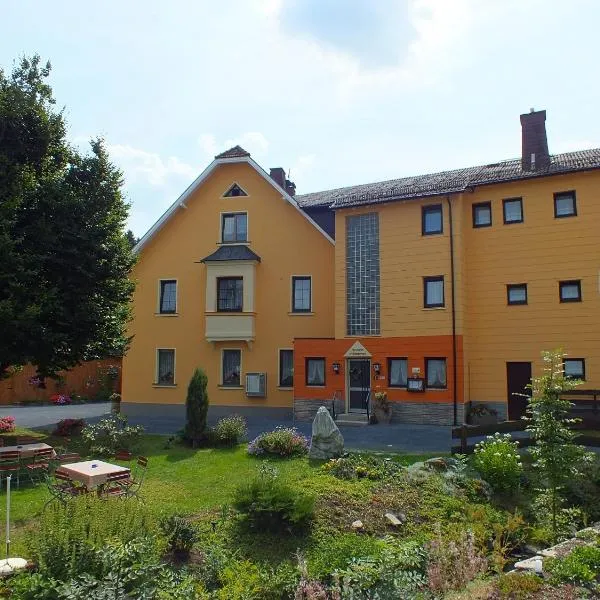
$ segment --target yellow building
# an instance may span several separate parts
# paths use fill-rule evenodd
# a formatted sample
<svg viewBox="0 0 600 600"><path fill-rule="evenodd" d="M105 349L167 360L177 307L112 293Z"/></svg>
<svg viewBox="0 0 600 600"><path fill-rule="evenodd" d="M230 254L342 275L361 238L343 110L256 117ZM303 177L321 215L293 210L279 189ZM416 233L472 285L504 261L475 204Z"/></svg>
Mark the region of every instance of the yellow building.
<svg viewBox="0 0 600 600"><path fill-rule="evenodd" d="M182 404L193 367L202 365L209 373L211 404L241 407L257 414L257 407L294 409L306 418L324 401L334 400L338 413L364 412L375 390L387 391L396 421L423 423L461 423L470 405L484 403L502 418L522 415L525 399L518 395L532 376L540 374L540 351L561 346L567 354L567 373L585 379L585 389L600 388L600 245L597 240L600 217L600 149L550 156L545 131L545 110L522 115L522 159L299 196L280 170L265 173L239 148L219 156L139 243L133 344L124 364L123 400L127 403ZM218 311L220 278L226 278L228 299L243 289L243 299L230 312ZM241 351L240 373L230 386L222 374L237 357L228 350ZM176 294L175 316L160 315L161 297ZM247 387L259 385L258 377L248 373L266 373L266 398L256 398ZM160 371L172 358L174 350L174 382L161 386ZM287 376L293 360L293 388L281 385L282 361ZM248 232L245 239L224 239L239 230ZM305 312L294 312L294 297L298 299ZM246 213L238 227L233 213Z"/></svg>

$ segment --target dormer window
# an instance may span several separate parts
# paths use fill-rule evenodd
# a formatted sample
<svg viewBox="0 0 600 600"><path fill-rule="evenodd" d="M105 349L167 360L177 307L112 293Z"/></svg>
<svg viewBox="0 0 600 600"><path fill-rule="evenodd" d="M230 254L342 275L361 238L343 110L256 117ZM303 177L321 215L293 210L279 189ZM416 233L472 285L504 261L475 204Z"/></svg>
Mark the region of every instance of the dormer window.
<svg viewBox="0 0 600 600"><path fill-rule="evenodd" d="M226 243L247 242L247 213L228 213L222 215L222 243Z"/></svg>
<svg viewBox="0 0 600 600"><path fill-rule="evenodd" d="M236 183L234 183L223 195L223 197L237 197L248 196L247 192L246 192Z"/></svg>

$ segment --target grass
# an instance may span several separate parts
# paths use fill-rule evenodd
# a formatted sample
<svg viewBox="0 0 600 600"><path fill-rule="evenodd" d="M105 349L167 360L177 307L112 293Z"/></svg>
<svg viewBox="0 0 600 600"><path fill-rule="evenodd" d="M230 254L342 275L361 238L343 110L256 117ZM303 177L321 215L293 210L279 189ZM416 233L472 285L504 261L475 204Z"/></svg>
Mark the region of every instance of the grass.
<svg viewBox="0 0 600 600"><path fill-rule="evenodd" d="M148 469L142 490L143 499L150 511L159 515L177 513L197 516L206 521L213 519L232 502L233 493L237 485L253 476L258 466L264 459L248 456L245 445L229 449L193 449L177 444L168 444L168 437L159 435L143 435L135 453L149 458ZM289 482L319 495L334 491L365 498L375 483L366 480L358 482L341 481L322 471L320 461L310 461L306 458L271 460ZM50 495L44 484L33 487L27 482L19 489L13 488L11 516L14 529L12 535L13 553L24 552L24 530L35 522ZM53 446L68 446L70 450L78 450L77 439L66 443L64 438L53 437L47 434L18 428L12 435L4 435L6 445L11 445L11 438L20 435L31 435L37 437ZM402 464L407 464L428 458L433 455L388 455ZM0 516L4 509L5 486L0 496Z"/></svg>

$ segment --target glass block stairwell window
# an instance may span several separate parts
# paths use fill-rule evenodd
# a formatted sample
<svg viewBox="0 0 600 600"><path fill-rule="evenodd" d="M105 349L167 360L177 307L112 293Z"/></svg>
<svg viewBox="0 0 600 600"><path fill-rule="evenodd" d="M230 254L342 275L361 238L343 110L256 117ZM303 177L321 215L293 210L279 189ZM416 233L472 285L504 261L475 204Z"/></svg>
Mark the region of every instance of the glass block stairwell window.
<svg viewBox="0 0 600 600"><path fill-rule="evenodd" d="M377 212L362 215L346 217L346 292L347 314L347 335L372 335L380 333L380 276L379 253L379 222Z"/></svg>

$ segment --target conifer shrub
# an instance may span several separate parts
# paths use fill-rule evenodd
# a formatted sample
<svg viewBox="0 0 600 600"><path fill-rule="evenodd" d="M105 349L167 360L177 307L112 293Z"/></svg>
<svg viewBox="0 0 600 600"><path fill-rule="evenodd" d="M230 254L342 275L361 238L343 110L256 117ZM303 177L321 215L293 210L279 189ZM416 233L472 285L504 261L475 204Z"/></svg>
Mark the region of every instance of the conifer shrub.
<svg viewBox="0 0 600 600"><path fill-rule="evenodd" d="M207 391L208 378L202 369L196 369L193 374L188 387L186 402L186 423L183 435L184 440L193 447L197 447L199 443L206 438L207 414L209 401Z"/></svg>

